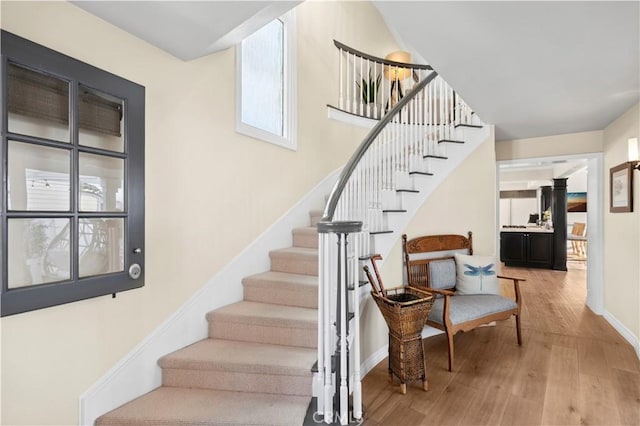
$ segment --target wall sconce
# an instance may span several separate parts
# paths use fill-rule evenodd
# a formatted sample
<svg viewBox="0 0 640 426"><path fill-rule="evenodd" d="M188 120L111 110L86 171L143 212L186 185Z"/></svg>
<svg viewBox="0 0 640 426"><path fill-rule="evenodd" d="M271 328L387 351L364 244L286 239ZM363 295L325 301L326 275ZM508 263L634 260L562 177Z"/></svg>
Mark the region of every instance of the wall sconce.
<svg viewBox="0 0 640 426"><path fill-rule="evenodd" d="M640 170L639 152L638 143L638 138L628 138L628 160L632 165L632 169Z"/></svg>

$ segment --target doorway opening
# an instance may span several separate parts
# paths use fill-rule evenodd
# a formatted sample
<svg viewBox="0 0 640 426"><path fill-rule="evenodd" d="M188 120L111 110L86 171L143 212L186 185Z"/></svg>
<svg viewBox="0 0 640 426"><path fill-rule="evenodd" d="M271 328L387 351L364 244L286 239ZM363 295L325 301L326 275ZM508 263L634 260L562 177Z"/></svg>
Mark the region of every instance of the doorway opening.
<svg viewBox="0 0 640 426"><path fill-rule="evenodd" d="M548 227L553 229L553 224L549 222L548 203L545 199L545 194L553 184L553 179L567 178L567 269L572 270L580 270L585 271L587 294L585 302L588 307L597 314L603 314L603 240L602 242L604 182L602 153L597 153L498 161L496 166L497 186L496 225L497 231L497 247L500 247L500 231L510 228L533 228Z"/></svg>

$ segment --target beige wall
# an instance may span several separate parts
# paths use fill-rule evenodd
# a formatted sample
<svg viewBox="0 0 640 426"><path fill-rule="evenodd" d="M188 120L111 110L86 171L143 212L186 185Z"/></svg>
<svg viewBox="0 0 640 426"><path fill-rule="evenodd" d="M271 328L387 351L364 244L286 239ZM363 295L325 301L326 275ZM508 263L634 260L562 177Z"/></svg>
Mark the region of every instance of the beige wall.
<svg viewBox="0 0 640 426"><path fill-rule="evenodd" d="M604 208L604 250L605 254L604 265L604 308L611 314L635 336L637 342L640 338L640 192L640 172L634 170L634 198L633 213L609 213L610 188L609 169L627 161L627 140L632 137L640 137L640 103L636 105L604 129L604 150L605 192L604 199L607 204Z"/></svg>
<svg viewBox="0 0 640 426"><path fill-rule="evenodd" d="M490 137L480 146L436 188L419 210L404 231L410 238L422 235L447 234L459 234L466 235L469 230L473 232L474 254L491 255L496 254L495 208L496 204L496 178L494 136L492 131ZM362 321L362 360L366 360L380 348L387 345L386 325L373 300L369 296L363 306ZM402 249L400 238L385 260L381 273L384 283L388 287L400 286L403 282Z"/></svg>
<svg viewBox="0 0 640 426"><path fill-rule="evenodd" d="M366 132L328 119L325 104L335 102L337 58L332 42L334 38L358 49L380 56L398 48L375 8L365 2L305 2L297 9L298 105L298 149L296 153L234 132L234 48L188 62L179 60L65 2L1 2L1 28L146 86L146 287L119 294L115 300L109 296L2 318L2 424L73 424L77 422L78 397L122 357L327 174L344 163Z"/></svg>
<svg viewBox="0 0 640 426"><path fill-rule="evenodd" d="M496 161L557 156L590 153L602 152L603 148L603 132L600 130L596 131L584 132L515 140L509 140L496 142Z"/></svg>

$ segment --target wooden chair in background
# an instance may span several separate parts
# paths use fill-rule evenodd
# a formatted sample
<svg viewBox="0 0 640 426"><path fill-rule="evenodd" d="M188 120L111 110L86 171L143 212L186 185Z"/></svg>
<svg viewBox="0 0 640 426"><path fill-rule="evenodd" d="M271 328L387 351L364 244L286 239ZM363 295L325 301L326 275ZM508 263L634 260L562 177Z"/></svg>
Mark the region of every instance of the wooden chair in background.
<svg viewBox="0 0 640 426"><path fill-rule="evenodd" d="M574 222L571 233L567 235L567 240L571 242L571 244L574 255L581 257L586 257L586 243L587 241L585 236L586 228L586 224L579 222Z"/></svg>

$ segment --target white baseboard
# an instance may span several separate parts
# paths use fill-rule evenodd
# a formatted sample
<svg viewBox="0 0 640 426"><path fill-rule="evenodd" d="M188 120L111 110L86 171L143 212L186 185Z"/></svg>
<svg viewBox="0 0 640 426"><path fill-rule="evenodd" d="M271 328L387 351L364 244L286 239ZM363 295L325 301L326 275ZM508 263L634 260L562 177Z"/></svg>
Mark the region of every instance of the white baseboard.
<svg viewBox="0 0 640 426"><path fill-rule="evenodd" d="M388 356L388 345L384 345L368 357L361 365L361 375L363 378L379 363ZM435 328L429 326L425 326L422 332L422 339L444 333L444 332Z"/></svg>
<svg viewBox="0 0 640 426"><path fill-rule="evenodd" d="M363 378L379 363L385 358L387 357L388 353L388 345L384 345L377 350L368 357L361 365L361 377Z"/></svg>
<svg viewBox="0 0 640 426"><path fill-rule="evenodd" d="M443 334L444 334L444 331L435 328L427 325L423 328L422 335L423 339L431 337L436 335Z"/></svg>
<svg viewBox="0 0 640 426"><path fill-rule="evenodd" d="M637 357L640 361L640 342L637 336L634 335L629 329L607 310L604 310L603 317L626 341L632 346L635 351Z"/></svg>

